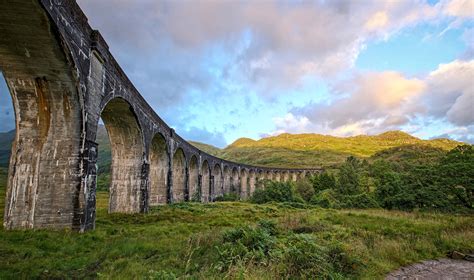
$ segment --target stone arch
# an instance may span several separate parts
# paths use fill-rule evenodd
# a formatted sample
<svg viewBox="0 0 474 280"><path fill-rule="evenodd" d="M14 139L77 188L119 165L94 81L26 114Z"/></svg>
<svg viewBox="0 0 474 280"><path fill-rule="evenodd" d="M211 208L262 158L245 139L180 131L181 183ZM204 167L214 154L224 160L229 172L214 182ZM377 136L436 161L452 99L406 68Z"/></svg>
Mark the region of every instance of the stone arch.
<svg viewBox="0 0 474 280"><path fill-rule="evenodd" d="M201 172L201 201L204 202L208 202L210 201L211 187L210 181L211 181L210 171L210 167L207 160L206 160L202 163Z"/></svg>
<svg viewBox="0 0 474 280"><path fill-rule="evenodd" d="M189 199L195 201L195 200L199 200L200 195L199 188L199 171L198 160L197 158L194 154L191 158L189 162L188 169L189 178L188 182L189 190Z"/></svg>
<svg viewBox="0 0 474 280"><path fill-rule="evenodd" d="M109 198L109 212L133 213L140 212L141 208L141 202L144 195L141 190L142 179L141 177L144 153L144 147L141 127L132 106L124 98L114 98L107 103L102 111L101 116L106 128L109 138L112 158L111 165L111 177Z"/></svg>
<svg viewBox="0 0 474 280"><path fill-rule="evenodd" d="M220 164L215 164L215 165L212 171L213 184L211 197L212 197L213 201L216 197L224 195L223 194L223 183L222 176L223 178L222 170Z"/></svg>
<svg viewBox="0 0 474 280"><path fill-rule="evenodd" d="M181 202L185 201L187 189L186 184L186 158L184 152L180 147L175 152L173 156L172 165L172 202Z"/></svg>
<svg viewBox="0 0 474 280"><path fill-rule="evenodd" d="M230 168L226 165L225 167L224 165L223 178L223 193L225 194L229 194L231 191L232 176Z"/></svg>
<svg viewBox="0 0 474 280"><path fill-rule="evenodd" d="M295 171L293 171L290 173L291 181L296 182L297 180L297 172Z"/></svg>
<svg viewBox="0 0 474 280"><path fill-rule="evenodd" d="M265 173L263 170L258 170L257 175L256 185L256 189L260 189L264 187Z"/></svg>
<svg viewBox="0 0 474 280"><path fill-rule="evenodd" d="M281 176L280 171L275 171L274 178L275 181L280 182L281 180Z"/></svg>
<svg viewBox="0 0 474 280"><path fill-rule="evenodd" d="M240 182L241 180L240 193L240 197L244 199L246 199L248 196L247 189L248 184L248 180L249 176L248 175L248 171L244 168L242 169L241 170L241 176Z"/></svg>
<svg viewBox="0 0 474 280"><path fill-rule="evenodd" d="M240 191L239 176L237 167L234 167L232 170L231 177L232 175L231 186L231 190L230 188L231 193L241 194L240 193Z"/></svg>
<svg viewBox="0 0 474 280"><path fill-rule="evenodd" d="M81 183L81 164L80 154L83 141L83 112L80 95L77 86L79 82L76 78L76 70L70 50L60 35L52 31L53 26L40 4L35 1L20 3L3 3L0 19L2 38L0 42L0 69L8 86L15 114L16 133L12 146L7 184L4 223L5 229L22 228L72 228L78 230L84 229L85 220L91 221L87 228L93 228L94 212L86 214L84 189ZM95 208L95 188L92 199ZM95 154L97 150L95 145L91 153ZM22 12L18 13L20 7Z"/></svg>
<svg viewBox="0 0 474 280"><path fill-rule="evenodd" d="M273 172L271 171L267 171L266 174L266 179L271 180L273 180Z"/></svg>
<svg viewBox="0 0 474 280"><path fill-rule="evenodd" d="M152 140L150 150L150 171L149 175L150 185L150 199L149 203L151 207L152 206L162 204L166 204L168 201L168 184L169 162L170 161L169 156L167 144L165 139L163 135L159 133L156 133Z"/></svg>
<svg viewBox="0 0 474 280"><path fill-rule="evenodd" d="M284 182L288 182L290 178L289 173L289 171L283 171L282 176L282 181Z"/></svg>
<svg viewBox="0 0 474 280"><path fill-rule="evenodd" d="M249 182L247 188L247 195L250 197L253 193L255 191L256 183L256 174L255 170L251 169L249 173Z"/></svg>

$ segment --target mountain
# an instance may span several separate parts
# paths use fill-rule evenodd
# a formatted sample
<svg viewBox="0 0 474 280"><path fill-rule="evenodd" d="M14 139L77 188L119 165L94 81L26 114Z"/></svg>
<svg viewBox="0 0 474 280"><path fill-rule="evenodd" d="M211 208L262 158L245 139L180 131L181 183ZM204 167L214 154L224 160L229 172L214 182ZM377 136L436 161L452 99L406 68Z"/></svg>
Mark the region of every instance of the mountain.
<svg viewBox="0 0 474 280"><path fill-rule="evenodd" d="M290 134L286 133L257 140L246 138L238 139L224 149L220 149L211 145L190 141L192 145L208 153L229 160L249 164L273 167L291 167L298 168L329 167L339 164L351 155L363 158L395 160L433 160L447 151L463 143L447 139L422 140L411 135L400 131L389 131L375 136L361 135L350 137L339 137L317 134ZM110 145L105 127L99 126L97 141L99 145L99 155L98 164L100 173L108 172L111 160ZM8 160L12 141L15 135L14 130L6 133L0 133L0 166L8 166Z"/></svg>
<svg viewBox="0 0 474 280"><path fill-rule="evenodd" d="M240 138L221 151L219 155L224 158L247 163L267 166L284 167L295 167L308 168L316 166L329 167L344 161L347 157L351 155L363 158L368 158L382 151L401 146L403 151L413 156L418 153L420 156L423 152L438 153L444 153L464 143L446 139L422 140L404 132L398 131L389 131L378 135L371 136L365 135L361 135L349 137L339 137L317 134L290 134L286 133L271 137L264 138L256 141L248 138ZM398 150L393 150L386 153L391 155Z"/></svg>
<svg viewBox="0 0 474 280"><path fill-rule="evenodd" d="M220 157L221 151L223 151L219 148L208 144L206 144L200 142L192 141L188 141L189 143L200 150L212 155Z"/></svg>

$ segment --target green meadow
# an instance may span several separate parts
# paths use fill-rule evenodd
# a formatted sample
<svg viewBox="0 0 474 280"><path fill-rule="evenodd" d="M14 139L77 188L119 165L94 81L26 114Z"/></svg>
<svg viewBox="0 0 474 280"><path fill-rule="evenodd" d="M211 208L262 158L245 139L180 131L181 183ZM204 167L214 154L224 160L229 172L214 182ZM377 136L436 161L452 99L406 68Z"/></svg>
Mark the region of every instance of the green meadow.
<svg viewBox="0 0 474 280"><path fill-rule="evenodd" d="M426 259L442 257L450 250L469 251L474 249L474 217L465 215L377 210L344 210L324 209L306 205L287 203L253 204L245 202L221 202L209 204L185 203L155 207L147 214L124 215L120 214L107 215L108 194L101 191L98 195L96 230L81 234L69 231L38 230L30 231L10 231L0 230L0 279L44 278L96 278L109 279L124 278L147 279L264 279L287 278L356 279L382 279L388 272L401 266ZM0 200L3 218L6 171L2 169L0 181Z"/></svg>

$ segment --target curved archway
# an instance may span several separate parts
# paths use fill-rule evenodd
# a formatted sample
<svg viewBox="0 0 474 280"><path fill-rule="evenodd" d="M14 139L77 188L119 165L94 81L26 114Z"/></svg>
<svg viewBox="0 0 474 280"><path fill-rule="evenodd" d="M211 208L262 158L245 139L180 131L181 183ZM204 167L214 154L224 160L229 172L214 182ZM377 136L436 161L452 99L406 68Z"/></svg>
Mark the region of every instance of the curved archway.
<svg viewBox="0 0 474 280"><path fill-rule="evenodd" d="M281 176L280 171L275 171L274 178L275 181L280 182L281 180Z"/></svg>
<svg viewBox="0 0 474 280"><path fill-rule="evenodd" d="M168 195L168 182L169 160L169 156L166 141L162 134L157 133L153 138L151 143L150 154L150 172L149 176L150 182L150 206L153 206L161 204L166 204Z"/></svg>
<svg viewBox="0 0 474 280"><path fill-rule="evenodd" d="M264 187L265 173L263 170L259 170L257 174L258 174L256 184L256 189L260 189Z"/></svg>
<svg viewBox="0 0 474 280"><path fill-rule="evenodd" d="M181 202L185 201L186 191L186 160L185 155L182 149L178 148L175 152L173 156L172 167L172 202Z"/></svg>
<svg viewBox="0 0 474 280"><path fill-rule="evenodd" d="M127 101L121 98L114 98L108 102L102 111L101 116L106 128L110 140L112 158L111 163L111 179L109 191L109 212L135 213L140 211L140 203L143 195L141 192L141 176L143 160L144 147L141 129L138 120L132 107Z"/></svg>
<svg viewBox="0 0 474 280"><path fill-rule="evenodd" d="M228 166L227 165L224 167L223 176L223 194L228 194L231 192L232 176L231 172Z"/></svg>
<svg viewBox="0 0 474 280"><path fill-rule="evenodd" d="M231 187L231 193L240 194L240 190L239 177L238 170L235 166L232 170L232 175L231 173L232 178Z"/></svg>
<svg viewBox="0 0 474 280"><path fill-rule="evenodd" d="M248 180L249 178L248 173L246 169L242 169L241 172L241 181L240 192L240 196L242 199L246 199L248 195L247 191L249 183L248 184Z"/></svg>
<svg viewBox="0 0 474 280"><path fill-rule="evenodd" d="M189 199L192 201L200 201L200 195L198 182L199 180L199 170L197 156L193 155L190 160L188 170L189 178L188 182L189 190Z"/></svg>
<svg viewBox="0 0 474 280"><path fill-rule="evenodd" d="M221 164L216 164L213 169L212 173L213 183L211 195L213 201L216 197L222 196L223 194L223 188L222 171L220 165Z"/></svg>
<svg viewBox="0 0 474 280"><path fill-rule="evenodd" d="M297 173L294 171L293 170L290 174L291 180L294 182L298 181L297 180Z"/></svg>
<svg viewBox="0 0 474 280"><path fill-rule="evenodd" d="M210 180L211 182L210 169L208 162L205 160L202 165L201 170L202 175L201 176L201 201L204 202L208 202L210 201L211 187Z"/></svg>
<svg viewBox="0 0 474 280"><path fill-rule="evenodd" d="M247 188L247 196L250 197L253 193L255 191L256 181L256 172L253 170L252 169L249 173L249 182Z"/></svg>
<svg viewBox="0 0 474 280"><path fill-rule="evenodd" d="M271 171L267 171L266 174L266 179L271 180L273 180L273 172Z"/></svg>

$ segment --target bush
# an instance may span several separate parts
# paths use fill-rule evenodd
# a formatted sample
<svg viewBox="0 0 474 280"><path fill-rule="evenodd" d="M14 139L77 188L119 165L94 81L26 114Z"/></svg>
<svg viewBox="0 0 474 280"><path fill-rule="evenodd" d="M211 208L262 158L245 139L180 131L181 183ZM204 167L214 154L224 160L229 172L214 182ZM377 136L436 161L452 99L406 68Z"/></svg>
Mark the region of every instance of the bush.
<svg viewBox="0 0 474 280"><path fill-rule="evenodd" d="M296 184L295 188L296 192L305 202L309 202L314 194L316 192L315 191L312 184L307 180L299 180L301 181L297 181Z"/></svg>
<svg viewBox="0 0 474 280"><path fill-rule="evenodd" d="M255 190L255 191L250 199L250 201L254 203L261 204L271 202L290 202L294 200L293 184L288 182L281 182L267 181L264 189L259 189Z"/></svg>
<svg viewBox="0 0 474 280"><path fill-rule="evenodd" d="M323 172L323 173L315 175L310 178L310 180L316 193L327 189L335 189L336 187L336 179L334 175L330 174L327 172Z"/></svg>
<svg viewBox="0 0 474 280"><path fill-rule="evenodd" d="M376 200L372 197L372 195L364 192L364 193L357 194L353 195L343 195L339 197L339 201L341 202L341 207L344 208L357 208L361 209L376 208L380 207Z"/></svg>
<svg viewBox="0 0 474 280"><path fill-rule="evenodd" d="M230 193L226 194L222 195L224 196L219 196L215 198L215 201L239 201L240 199L239 195L235 193Z"/></svg>
<svg viewBox="0 0 474 280"><path fill-rule="evenodd" d="M276 241L275 235L277 231L274 223L267 221L261 221L257 227L244 226L228 230L229 231L224 232L221 245L216 246L218 253L218 260L215 268L220 271L226 271L232 266L239 264L244 265L251 262L260 265L267 265L269 257L270 251L274 246Z"/></svg>
<svg viewBox="0 0 474 280"><path fill-rule="evenodd" d="M338 199L336 193L334 189L327 189L325 190L320 192L312 197L311 202L312 204L325 208L334 208L339 209L337 208L342 208L341 202Z"/></svg>
<svg viewBox="0 0 474 280"><path fill-rule="evenodd" d="M311 235L303 234L296 234L290 236L287 241L287 248L285 248L283 253L281 263L284 267L281 276L285 278L296 278L311 279L317 276L323 279L328 277L331 270L331 264L327 262L328 257L324 247L317 245L316 240Z"/></svg>

